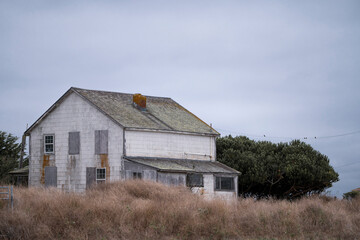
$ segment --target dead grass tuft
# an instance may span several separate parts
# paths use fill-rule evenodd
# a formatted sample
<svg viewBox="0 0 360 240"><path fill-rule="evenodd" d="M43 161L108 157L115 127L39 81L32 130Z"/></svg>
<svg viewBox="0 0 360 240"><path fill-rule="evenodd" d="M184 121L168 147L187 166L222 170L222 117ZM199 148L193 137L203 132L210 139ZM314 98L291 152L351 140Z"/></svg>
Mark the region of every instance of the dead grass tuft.
<svg viewBox="0 0 360 240"><path fill-rule="evenodd" d="M3 206L0 210L0 235L7 239L360 239L360 199L355 199L351 201L331 199L320 197L305 198L294 202L269 200L256 201L252 199L241 199L228 203L218 199L209 201L191 193L185 188L170 188L157 183L141 181L127 181L101 185L88 191L84 194L64 193L55 189L25 188L18 188L14 189L15 197L15 206L13 212Z"/></svg>

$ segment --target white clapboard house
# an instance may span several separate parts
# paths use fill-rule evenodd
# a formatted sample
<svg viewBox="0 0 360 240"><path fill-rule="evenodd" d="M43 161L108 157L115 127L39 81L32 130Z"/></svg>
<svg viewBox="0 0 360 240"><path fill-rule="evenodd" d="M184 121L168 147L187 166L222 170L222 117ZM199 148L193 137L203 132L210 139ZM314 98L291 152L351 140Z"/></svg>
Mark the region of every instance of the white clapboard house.
<svg viewBox="0 0 360 240"><path fill-rule="evenodd" d="M229 198L237 195L237 179L239 172L227 166L216 161L216 146L215 141L219 134L210 126L170 98L146 96L139 94L127 94L123 93L80 89L72 87L41 116L35 123L26 130L25 135L29 137L29 153L30 157L29 176L29 186L53 186L66 191L82 192L93 184L128 179L141 179L155 181L170 185L180 185L189 187L194 191L209 197L218 196Z"/></svg>

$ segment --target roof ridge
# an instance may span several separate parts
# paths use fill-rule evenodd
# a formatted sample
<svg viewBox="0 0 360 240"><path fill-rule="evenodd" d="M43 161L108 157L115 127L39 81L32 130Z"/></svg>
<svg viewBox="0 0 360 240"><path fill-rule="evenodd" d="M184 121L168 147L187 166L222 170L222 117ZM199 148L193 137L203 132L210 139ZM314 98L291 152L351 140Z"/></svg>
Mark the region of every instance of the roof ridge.
<svg viewBox="0 0 360 240"><path fill-rule="evenodd" d="M71 89L76 90L74 91L79 90L80 90L96 92L111 93L120 94L129 95L133 95L137 93L128 93L112 91L105 90L101 90L87 89L75 87L71 87ZM152 98L169 99L173 100L174 102L174 100L169 97L152 96L148 95L143 95L143 96Z"/></svg>

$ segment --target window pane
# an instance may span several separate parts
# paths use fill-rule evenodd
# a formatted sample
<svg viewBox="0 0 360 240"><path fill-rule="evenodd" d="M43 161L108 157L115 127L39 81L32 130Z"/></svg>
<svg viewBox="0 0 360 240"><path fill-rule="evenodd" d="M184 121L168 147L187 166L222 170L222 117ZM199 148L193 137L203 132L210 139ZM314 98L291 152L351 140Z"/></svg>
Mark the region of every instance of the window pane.
<svg viewBox="0 0 360 240"><path fill-rule="evenodd" d="M188 174L187 177L187 186L192 187L203 187L203 175L201 174Z"/></svg>
<svg viewBox="0 0 360 240"><path fill-rule="evenodd" d="M97 180L102 180L106 178L106 169L104 169L100 168L102 169L97 169L97 174L96 176Z"/></svg>
<svg viewBox="0 0 360 240"><path fill-rule="evenodd" d="M232 177L216 177L215 184L216 184L215 189L218 190L234 190L234 178Z"/></svg>
<svg viewBox="0 0 360 240"><path fill-rule="evenodd" d="M216 177L216 189L221 189L220 186L220 182L221 178L220 177Z"/></svg>
<svg viewBox="0 0 360 240"><path fill-rule="evenodd" d="M221 189L228 190L232 190L233 188L233 178L226 177L222 177L221 180Z"/></svg>
<svg viewBox="0 0 360 240"><path fill-rule="evenodd" d="M53 143L53 136L51 135L47 136L45 136L45 143Z"/></svg>
<svg viewBox="0 0 360 240"><path fill-rule="evenodd" d="M54 151L53 146L53 144L46 144L45 147L45 152L48 153L53 152Z"/></svg>
<svg viewBox="0 0 360 240"><path fill-rule="evenodd" d="M142 173L140 172L133 172L133 179L141 179L142 177Z"/></svg>

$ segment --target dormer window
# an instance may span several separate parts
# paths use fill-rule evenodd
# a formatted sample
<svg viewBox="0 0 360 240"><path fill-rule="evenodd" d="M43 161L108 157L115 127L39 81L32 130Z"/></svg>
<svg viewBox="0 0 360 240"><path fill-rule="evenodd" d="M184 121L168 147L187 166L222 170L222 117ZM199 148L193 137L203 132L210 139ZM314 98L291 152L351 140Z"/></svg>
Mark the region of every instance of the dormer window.
<svg viewBox="0 0 360 240"><path fill-rule="evenodd" d="M47 154L53 154L54 152L54 135L44 135L44 153Z"/></svg>

